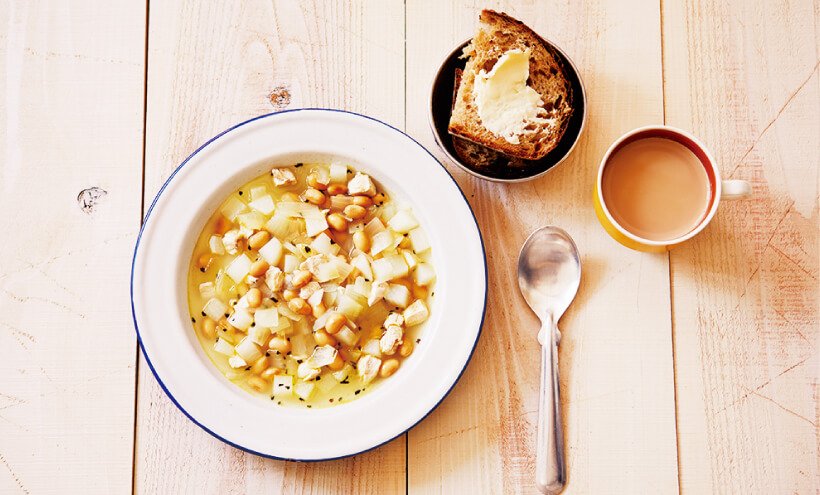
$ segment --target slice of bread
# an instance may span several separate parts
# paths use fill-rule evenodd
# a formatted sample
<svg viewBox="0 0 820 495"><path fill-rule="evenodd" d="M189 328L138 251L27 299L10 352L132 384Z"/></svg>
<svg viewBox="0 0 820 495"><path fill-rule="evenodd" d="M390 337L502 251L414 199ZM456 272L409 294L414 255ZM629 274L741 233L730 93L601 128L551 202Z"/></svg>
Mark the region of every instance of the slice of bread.
<svg viewBox="0 0 820 495"><path fill-rule="evenodd" d="M527 160L536 160L542 158L557 145L566 129L572 113L572 91L562 59L546 41L521 22L505 14L483 9L479 19L479 28L471 44L465 48L465 54L468 58L458 90L448 129L451 134L462 137L496 151ZM503 55L512 50L529 51L529 77L526 84L539 94L543 103L538 111L538 121L526 122L523 133L518 135L518 144L512 143L503 137L492 132L483 125L474 96L474 90L476 79L480 72L490 73L496 63Z"/></svg>

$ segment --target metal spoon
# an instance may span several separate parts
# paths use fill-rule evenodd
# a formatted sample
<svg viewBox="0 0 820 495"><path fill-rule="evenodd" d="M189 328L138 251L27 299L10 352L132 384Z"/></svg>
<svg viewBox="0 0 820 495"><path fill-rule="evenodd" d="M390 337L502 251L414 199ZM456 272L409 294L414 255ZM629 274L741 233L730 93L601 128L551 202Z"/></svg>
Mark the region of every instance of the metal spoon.
<svg viewBox="0 0 820 495"><path fill-rule="evenodd" d="M536 486L543 494L558 494L564 489L566 481L566 469L564 457L562 418L558 373L558 344L562 338L556 324L574 298L580 283L581 269L577 247L568 233L558 227L546 226L533 232L524 244L519 255L518 266L518 280L521 292L529 305L542 321L537 340L542 344L541 379L536 456Z"/></svg>

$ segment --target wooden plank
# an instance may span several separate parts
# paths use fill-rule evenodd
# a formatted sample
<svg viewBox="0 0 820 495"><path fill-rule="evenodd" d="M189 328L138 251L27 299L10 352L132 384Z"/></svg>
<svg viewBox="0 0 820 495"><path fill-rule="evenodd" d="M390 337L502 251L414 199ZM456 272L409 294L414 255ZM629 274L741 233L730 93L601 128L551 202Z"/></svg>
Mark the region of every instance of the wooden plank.
<svg viewBox="0 0 820 495"><path fill-rule="evenodd" d="M129 306L128 280L133 247L139 226L142 163L145 2L111 3L74 0L67 2L4 2L0 10L0 66L4 67L0 79L0 195L3 241L0 245L0 453L0 493L124 493L130 490L134 409L135 341ZM88 199L88 213L81 210L80 192L95 186L107 193L97 201Z"/></svg>
<svg viewBox="0 0 820 495"><path fill-rule="evenodd" d="M388 2L322 3L317 5L296 1L271 2L255 1L219 5L192 1L158 2L151 5L149 28L149 65L146 180L145 199L150 202L163 182L182 160L210 137L243 120L276 110L304 107L329 107L364 113L401 128L404 124L403 4L396 0ZM309 464L274 461L250 455L219 442L187 420L165 396L142 359L139 372L135 492L142 493L255 493L263 491L289 493L396 493L405 490L405 436L366 454L351 459Z"/></svg>
<svg viewBox="0 0 820 495"><path fill-rule="evenodd" d="M820 113L820 85L818 75L818 4L808 1L781 3L735 0L727 2L695 1L663 2L666 123L693 131L712 149L725 178L751 180L755 192L752 200L722 205L713 223L695 241L671 253L673 292L681 488L688 493L815 493L820 485L820 438L819 275L818 205Z"/></svg>
<svg viewBox="0 0 820 495"><path fill-rule="evenodd" d="M475 354L461 381L437 410L408 434L408 481L410 493L533 493L540 350L535 338L539 324L519 294L515 274L518 251L529 232L544 224L556 224L573 235L582 253L583 278L578 296L560 324L564 335L560 350L561 375L569 483L565 493L670 493L678 491L668 257L633 252L614 242L598 224L593 209L592 194L598 162L611 142L632 127L663 122L660 16L657 2L572 2L544 5L500 2L458 4L443 10L436 1L407 3L408 130L431 150L437 149L427 123L426 106L430 81L441 60L454 46L473 35L481 7L502 9L562 46L581 69L589 97L588 129L570 159L546 176L528 183L504 185L473 179L444 160L471 202L483 234L489 265L489 301L483 333Z"/></svg>

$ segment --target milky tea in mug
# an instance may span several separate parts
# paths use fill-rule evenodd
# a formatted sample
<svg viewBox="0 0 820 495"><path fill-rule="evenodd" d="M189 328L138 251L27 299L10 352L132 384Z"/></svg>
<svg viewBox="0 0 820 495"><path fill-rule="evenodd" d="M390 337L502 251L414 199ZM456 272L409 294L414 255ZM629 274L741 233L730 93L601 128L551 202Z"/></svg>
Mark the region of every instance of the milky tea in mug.
<svg viewBox="0 0 820 495"><path fill-rule="evenodd" d="M596 213L601 224L612 237L629 248L650 252L663 252L683 243L703 230L714 216L721 200L743 199L751 196L751 184L741 180L722 180L712 155L695 137L679 129L661 125L643 127L629 132L614 142L602 159L597 180L594 199Z"/></svg>
<svg viewBox="0 0 820 495"><path fill-rule="evenodd" d="M602 178L602 196L612 216L623 228L641 238L656 241L667 241L686 235L698 226L707 213L711 201L710 180L700 159L688 148L679 142L663 137L647 137L627 144L610 157Z"/></svg>

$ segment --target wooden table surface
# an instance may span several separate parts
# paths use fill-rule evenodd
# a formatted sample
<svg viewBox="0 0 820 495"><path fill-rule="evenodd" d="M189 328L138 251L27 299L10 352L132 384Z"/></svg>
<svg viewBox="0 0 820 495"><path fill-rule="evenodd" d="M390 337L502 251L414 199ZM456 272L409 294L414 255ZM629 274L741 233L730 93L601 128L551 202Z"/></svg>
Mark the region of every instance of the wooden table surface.
<svg viewBox="0 0 820 495"><path fill-rule="evenodd" d="M562 226L577 240L585 271L578 296L561 323L564 336L560 351L569 494L820 493L819 209L820 157L820 5L816 1L704 0L536 2L332 1L47 1L9 0L0 7L0 229L0 493L253 493L494 494L533 493L539 359L535 318L519 295L513 270L519 248L530 231L546 223ZM263 459L225 445L190 422L163 393L138 350L129 301L130 264L142 217L163 182L185 157L212 136L243 120L273 111L304 107L337 108L369 115L405 131L439 157L468 197L483 234L488 258L489 303L479 345L459 384L431 415L408 433L373 451L348 459L310 464ZM545 177L516 185L493 184L462 173L437 150L426 120L428 89L436 66L456 44L472 36L481 7L504 10L564 48L580 69L588 95L588 126L570 159ZM722 205L714 221L698 238L668 254L638 254L619 245L598 225L591 195L598 163L610 142L633 127L660 122L689 130L711 147L724 178L750 180L755 198Z"/></svg>

